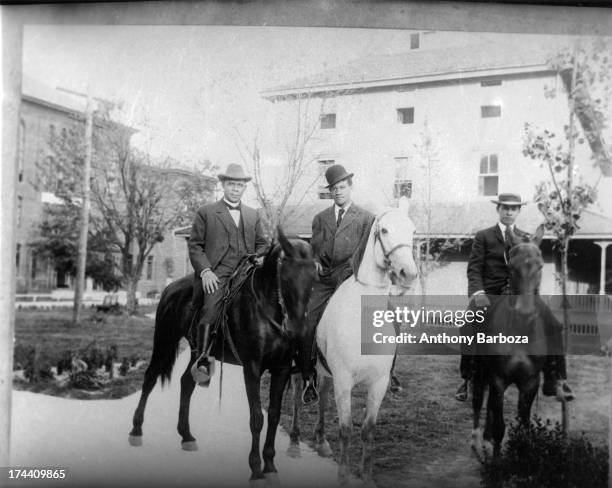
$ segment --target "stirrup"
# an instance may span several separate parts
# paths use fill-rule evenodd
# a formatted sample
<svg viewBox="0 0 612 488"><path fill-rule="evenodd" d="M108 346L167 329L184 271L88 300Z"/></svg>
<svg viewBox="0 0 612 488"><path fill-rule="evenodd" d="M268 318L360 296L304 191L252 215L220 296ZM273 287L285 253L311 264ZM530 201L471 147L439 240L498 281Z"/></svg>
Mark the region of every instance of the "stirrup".
<svg viewBox="0 0 612 488"><path fill-rule="evenodd" d="M556 390L556 400L560 402L568 402L574 400L574 395L571 389L564 380L558 380Z"/></svg>
<svg viewBox="0 0 612 488"><path fill-rule="evenodd" d="M309 379L306 384L303 390L302 395L302 403L306 406L314 406L318 404L319 400L319 395L313 380Z"/></svg>
<svg viewBox="0 0 612 488"><path fill-rule="evenodd" d="M196 383L200 386L205 387L209 387L211 378L214 374L215 366L215 361L214 357L206 356L203 353L193 364L190 371L193 378ZM198 366L199 360L206 358L209 367L205 368L204 366Z"/></svg>

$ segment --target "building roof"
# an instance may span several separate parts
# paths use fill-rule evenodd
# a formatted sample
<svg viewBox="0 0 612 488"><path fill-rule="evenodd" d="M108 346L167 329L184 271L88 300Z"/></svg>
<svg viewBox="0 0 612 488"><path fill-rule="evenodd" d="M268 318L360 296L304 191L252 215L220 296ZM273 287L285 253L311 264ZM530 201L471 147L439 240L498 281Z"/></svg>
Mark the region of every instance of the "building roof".
<svg viewBox="0 0 612 488"><path fill-rule="evenodd" d="M507 74L548 71L549 67L550 49L543 46L531 46L527 48L515 45L488 43L438 49L422 50L414 50L400 54L371 56L358 59L340 67L327 70L312 76L297 79L287 84L274 87L262 92L263 97L271 99L288 95L309 92L320 92L362 87L389 86L439 80L446 80Z"/></svg>
<svg viewBox="0 0 612 488"><path fill-rule="evenodd" d="M495 209L495 205L485 199L462 204L450 203L435 203L432 208L430 236L442 238L462 238L471 237L479 230L494 225L498 218ZM291 206L287 207L285 212L284 229L288 236L292 234L307 238L311 237L311 224L314 217L318 212L331 205L331 201L322 201L312 205ZM591 210L584 210L578 223L579 227L575 238L612 238L612 219ZM517 220L518 227L528 232L533 232L545 220L534 204L524 206ZM425 204L411 201L410 216L415 224L417 236L425 236L427 227L427 213ZM548 233L546 237L552 238L552 234Z"/></svg>

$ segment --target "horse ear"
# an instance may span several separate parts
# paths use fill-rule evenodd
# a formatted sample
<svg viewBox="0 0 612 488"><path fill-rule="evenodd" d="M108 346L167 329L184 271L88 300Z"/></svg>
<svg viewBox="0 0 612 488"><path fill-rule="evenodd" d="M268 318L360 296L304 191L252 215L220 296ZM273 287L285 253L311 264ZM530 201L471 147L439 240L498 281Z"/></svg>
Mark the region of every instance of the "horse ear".
<svg viewBox="0 0 612 488"><path fill-rule="evenodd" d="M291 258L294 254L294 250L293 246L287 238L284 233L280 225L277 226L278 240L283 251L284 251L285 255Z"/></svg>
<svg viewBox="0 0 612 488"><path fill-rule="evenodd" d="M542 240L544 235L545 230L545 226L544 224L540 224L537 229L532 239L532 240L536 245L540 246Z"/></svg>

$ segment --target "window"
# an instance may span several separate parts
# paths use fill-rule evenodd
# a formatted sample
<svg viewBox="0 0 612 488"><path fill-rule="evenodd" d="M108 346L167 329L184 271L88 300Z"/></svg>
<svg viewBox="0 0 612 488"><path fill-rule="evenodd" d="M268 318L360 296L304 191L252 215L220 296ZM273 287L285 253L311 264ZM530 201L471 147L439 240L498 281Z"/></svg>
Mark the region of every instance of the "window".
<svg viewBox="0 0 612 488"><path fill-rule="evenodd" d="M411 34L410 37L410 49L418 49L420 46L420 36L417 32L416 34Z"/></svg>
<svg viewBox="0 0 612 488"><path fill-rule="evenodd" d="M327 187L327 182L325 178L325 173L328 167L335 164L335 160L328 159L324 160L318 160L319 168L319 175L322 181L322 185L319 185L318 194L319 199L332 199L331 193Z"/></svg>
<svg viewBox="0 0 612 488"><path fill-rule="evenodd" d="M394 157L395 169L395 177L393 191L394 199L399 200L400 197L405 196L410 199L412 195L412 180L410 176L410 163L411 161L409 157Z"/></svg>
<svg viewBox="0 0 612 488"><path fill-rule="evenodd" d="M16 263L17 275L19 275L20 262L21 252L21 244L19 243L17 243L16 248Z"/></svg>
<svg viewBox="0 0 612 488"><path fill-rule="evenodd" d="M397 108L397 119L400 124L414 124L414 107L410 107L406 108Z"/></svg>
<svg viewBox="0 0 612 488"><path fill-rule="evenodd" d="M321 124L320 128L323 129L334 129L336 126L336 116L335 112L330 114L322 114L320 120Z"/></svg>
<svg viewBox="0 0 612 488"><path fill-rule="evenodd" d="M17 227L20 227L21 225L23 213L23 198L22 196L18 196L17 203L17 210L16 214L17 222Z"/></svg>
<svg viewBox="0 0 612 488"><path fill-rule="evenodd" d="M21 118L19 129L19 135L18 158L18 182L23 182L24 163L25 141L26 130L25 121Z"/></svg>
<svg viewBox="0 0 612 488"><path fill-rule="evenodd" d="M501 115L501 105L484 105L482 106L481 107L481 117L484 118L500 117Z"/></svg>
<svg viewBox="0 0 612 488"><path fill-rule="evenodd" d="M148 280L152 280L153 276L153 261L154 257L150 255L150 256L147 257L147 264L146 279Z"/></svg>
<svg viewBox="0 0 612 488"><path fill-rule="evenodd" d="M35 254L32 254L31 265L31 279L34 280L36 279L37 273L37 259Z"/></svg>
<svg viewBox="0 0 612 488"><path fill-rule="evenodd" d="M482 87L495 86L499 86L502 84L502 80L500 79L490 79L486 80L482 80L480 84L481 84Z"/></svg>
<svg viewBox="0 0 612 488"><path fill-rule="evenodd" d="M479 195L484 196L496 196L498 193L498 159L497 154L490 154L482 157L480 162L479 187Z"/></svg>

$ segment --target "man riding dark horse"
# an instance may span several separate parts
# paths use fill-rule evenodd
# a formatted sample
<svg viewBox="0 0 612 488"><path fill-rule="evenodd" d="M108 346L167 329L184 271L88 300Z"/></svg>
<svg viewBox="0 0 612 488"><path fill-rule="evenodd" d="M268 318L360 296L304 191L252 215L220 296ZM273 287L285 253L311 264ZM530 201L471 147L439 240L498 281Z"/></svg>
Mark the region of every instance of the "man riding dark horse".
<svg viewBox="0 0 612 488"><path fill-rule="evenodd" d="M262 254L268 243L264 235L262 223L256 210L241 203L241 199L245 191L247 182L251 180L240 165L230 164L227 168L226 172L218 175L223 188L224 195L221 200L201 207L197 211L188 243L190 260L195 272L192 302L194 313L200 311L197 327L198 342L204 355L209 351L212 327L218 315L219 307L224 295L224 285L231 276L242 258L249 254ZM214 358L206 355L198 360L193 371L194 380L202 386L208 386L213 372Z"/></svg>
<svg viewBox="0 0 612 488"><path fill-rule="evenodd" d="M523 205L527 203L522 201L519 195L511 193L500 193L498 199L492 200L499 216L498 224L477 232L474 239L467 269L468 285L468 295L470 299L469 309L475 312L480 309L490 309L502 294L510 294L508 263L510 249L512 245L512 234L521 237L527 234L515 227L515 221ZM575 397L566 382L565 356L556 354L548 356L544 367L544 382L541 390L545 396L556 396L558 400L571 400ZM459 401L466 401L468 397L468 383L473 376L478 365L473 352L469 347L463 347L459 372L463 380L454 397ZM462 329L462 335L474 335L473 326L466 325ZM548 342L549 350L554 350L554 345Z"/></svg>

